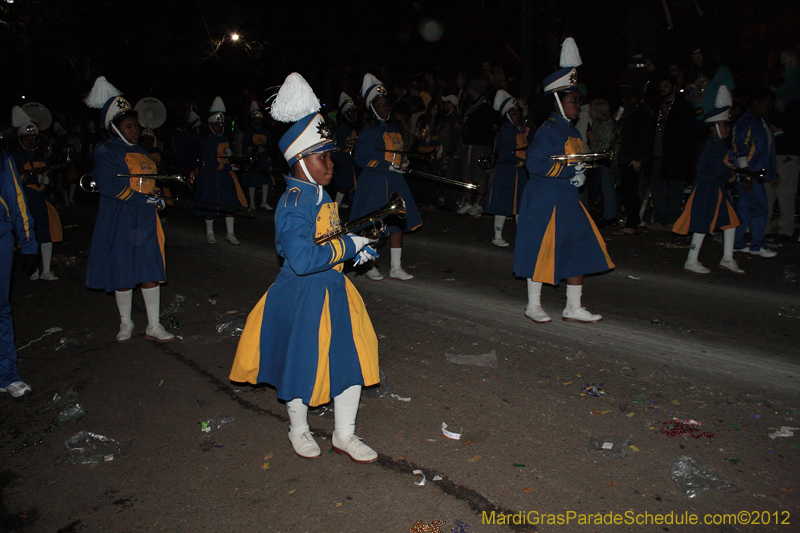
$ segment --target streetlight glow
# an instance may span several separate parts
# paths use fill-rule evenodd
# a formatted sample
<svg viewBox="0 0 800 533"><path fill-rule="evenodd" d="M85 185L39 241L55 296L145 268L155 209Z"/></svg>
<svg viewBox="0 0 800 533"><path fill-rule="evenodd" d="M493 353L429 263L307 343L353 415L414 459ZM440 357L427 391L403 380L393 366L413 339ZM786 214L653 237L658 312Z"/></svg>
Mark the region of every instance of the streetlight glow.
<svg viewBox="0 0 800 533"><path fill-rule="evenodd" d="M240 37L239 34L235 33L231 34L231 40L234 41L238 41Z"/></svg>

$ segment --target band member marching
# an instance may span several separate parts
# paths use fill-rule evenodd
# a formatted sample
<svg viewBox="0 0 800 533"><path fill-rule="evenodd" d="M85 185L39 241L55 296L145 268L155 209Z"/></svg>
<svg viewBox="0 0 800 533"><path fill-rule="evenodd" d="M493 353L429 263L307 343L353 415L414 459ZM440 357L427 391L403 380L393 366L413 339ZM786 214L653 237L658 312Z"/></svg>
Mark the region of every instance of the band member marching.
<svg viewBox="0 0 800 533"><path fill-rule="evenodd" d="M514 269L516 275L527 279L529 301L524 315L538 324L552 321L541 305L541 290L543 282L557 286L565 278L567 283L567 304L562 313L562 320L588 323L599 322L603 316L591 313L581 306L582 282L584 274L606 271L614 267L602 238L587 211L580 201L578 189L585 182L584 163L569 165L550 157L559 155L584 153L584 149L579 132L571 123L580 115L580 97L578 93L576 67L582 64L573 38L568 38L563 42L560 60L561 69L547 77L543 83L545 93L554 96L554 110L548 120L537 131L527 151L527 163L530 179L523 193L517 230Z"/></svg>
<svg viewBox="0 0 800 533"><path fill-rule="evenodd" d="M727 87L722 85L718 90L714 109L706 114L704 121L709 128L709 135L698 162L695 187L686 203L685 210L674 225L672 232L680 234L693 233L689 254L684 265L684 270L700 274L707 274L711 271L697 260L704 239L707 234L719 229L723 230L723 257L719 264L719 268L739 274L744 274L733 257L735 234L739 221L726 186L736 179L728 167L729 158L731 126L729 113L733 102Z"/></svg>
<svg viewBox="0 0 800 533"><path fill-rule="evenodd" d="M412 231L422 225L420 215L403 174L408 166L408 159L398 152L404 151L402 135L398 129L389 122L391 108L386 89L380 80L368 73L364 77L362 85L362 94L366 107L375 119L364 127L355 146L355 164L362 169L351 209L350 219L355 220L378 209L387 203L392 192L398 192L406 204L407 215L403 220L389 219L387 229L391 255L390 278L403 281L414 278L404 270L401 265L403 237L404 232ZM383 277L374 265L366 274L369 279L379 282Z"/></svg>
<svg viewBox="0 0 800 533"><path fill-rule="evenodd" d="M270 150L271 144L269 130L264 127L264 116L260 110L257 102L253 101L250 108L250 118L251 128L245 131L241 145L242 153L248 156L255 157L255 164L244 170L241 180L241 187L248 188L250 204L249 209L255 212L255 193L258 186L262 187L262 200L260 206L270 212L273 208L267 203L269 187L274 184L270 168Z"/></svg>
<svg viewBox="0 0 800 533"><path fill-rule="evenodd" d="M34 227L41 254L42 265L30 276L31 280L42 280L53 281L58 279L51 270L53 242L62 242L62 227L57 211L47 198L54 185L48 172L49 160L40 151L40 133L37 124L17 105L12 110L12 123L17 129L17 135L22 149L14 155L16 166L20 173L28 206L34 220Z"/></svg>
<svg viewBox="0 0 800 533"><path fill-rule="evenodd" d="M166 281L165 269L164 236L157 212L165 207L164 200L156 195L155 179L140 176L156 174L156 167L143 146L139 145L140 129L136 112L127 100L121 97L122 93L101 76L96 80L92 89L84 101L88 107L100 109L101 122L111 134L110 139L96 147L92 174L100 195L99 207L87 263L86 284L89 288L114 292L120 316L120 328L116 338L121 343L133 337L134 325L131 316L133 289L140 285L148 321L145 331L145 339L163 342L174 340L174 335L166 331L160 323L160 283Z"/></svg>
<svg viewBox="0 0 800 533"><path fill-rule="evenodd" d="M346 195L356 188L358 176L352 157L354 147L359 135L357 124L358 116L358 110L352 98L342 91L339 101L339 119L334 132L335 141L340 150L331 154L335 164L334 168L333 185L337 191L336 202L339 206L349 207L350 200L343 202Z"/></svg>
<svg viewBox="0 0 800 533"><path fill-rule="evenodd" d="M230 377L234 382L269 383L277 389L278 398L286 402L290 421L289 439L296 453L302 458L318 458L322 453L310 432L307 420L307 408L334 401L335 425L332 441L334 452L348 455L357 464L377 461L377 454L354 434L361 387L379 383L378 342L362 299L353 285L342 273L343 263L355 257L360 261L375 257L375 252L367 246L368 238L343 234L318 245L314 239L340 228L337 205L323 189L332 180L333 167L330 152L337 149L319 111L320 104L312 89L298 73L292 73L286 78L271 107L271 116L278 121L294 123L279 141L279 147L292 170L292 176L286 176L287 190L281 197L275 211L276 249L285 261L274 283L250 313L238 346Z"/></svg>
<svg viewBox="0 0 800 533"><path fill-rule="evenodd" d="M209 111L210 115L207 120L210 130L202 140L202 150L203 166L196 179L194 198L196 202L194 212L195 216L204 217L206 222L206 236L208 244L217 244L213 227L215 217L224 216L226 224L226 240L234 245L240 244L234 233L234 213L237 206L247 207L247 202L229 162L233 153L229 146L229 139L224 135L225 125L225 105L220 97L216 97Z"/></svg>
<svg viewBox="0 0 800 533"><path fill-rule="evenodd" d="M504 120L497 137L495 147L498 154L490 187L486 197L486 212L494 215L494 236L491 243L499 247L506 247L510 245L501 235L507 216L516 216L519 212L519 206L523 191L528 181L528 172L525 166L527 155L526 149L528 143L524 131L520 128L521 110L516 101L510 94L501 89L495 94L494 108L503 116Z"/></svg>

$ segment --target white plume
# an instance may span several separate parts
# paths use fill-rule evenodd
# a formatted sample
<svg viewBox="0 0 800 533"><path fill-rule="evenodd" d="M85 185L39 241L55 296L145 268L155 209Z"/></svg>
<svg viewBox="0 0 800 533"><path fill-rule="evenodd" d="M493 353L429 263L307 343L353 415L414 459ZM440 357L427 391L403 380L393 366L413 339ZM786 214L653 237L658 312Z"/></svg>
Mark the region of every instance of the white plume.
<svg viewBox="0 0 800 533"><path fill-rule="evenodd" d="M102 109L103 105L111 98L122 95L122 92L109 83L104 76L100 76L96 80L90 92L84 100L84 103L91 108Z"/></svg>
<svg viewBox="0 0 800 533"><path fill-rule="evenodd" d="M361 91L362 97L366 98L367 94L366 93L369 88L375 85L383 85L383 83L370 73L366 73L363 79Z"/></svg>
<svg viewBox="0 0 800 533"><path fill-rule="evenodd" d="M219 113L217 112L225 113L226 109L225 105L221 97L217 96L214 100L209 110L210 113Z"/></svg>
<svg viewBox="0 0 800 533"><path fill-rule="evenodd" d="M567 37L562 44L560 59L560 67L565 68L577 67L582 65L582 63L577 45L575 41L572 37Z"/></svg>
<svg viewBox="0 0 800 533"><path fill-rule="evenodd" d="M15 128L19 128L25 124L33 121L28 114L19 106L14 106L12 109L12 126Z"/></svg>
<svg viewBox="0 0 800 533"><path fill-rule="evenodd" d="M496 111L501 112L501 107L504 102L512 96L504 90L499 89L496 94L494 100L493 107Z"/></svg>
<svg viewBox="0 0 800 533"><path fill-rule="evenodd" d="M292 123L296 122L306 116L319 110L321 106L319 100L314 93L311 87L299 73L292 72L285 80L273 101L270 109L270 113L273 118L281 122Z"/></svg>
<svg viewBox="0 0 800 533"><path fill-rule="evenodd" d="M732 106L732 97L730 92L727 86L721 85L718 90L715 101L715 108L721 108L728 107Z"/></svg>

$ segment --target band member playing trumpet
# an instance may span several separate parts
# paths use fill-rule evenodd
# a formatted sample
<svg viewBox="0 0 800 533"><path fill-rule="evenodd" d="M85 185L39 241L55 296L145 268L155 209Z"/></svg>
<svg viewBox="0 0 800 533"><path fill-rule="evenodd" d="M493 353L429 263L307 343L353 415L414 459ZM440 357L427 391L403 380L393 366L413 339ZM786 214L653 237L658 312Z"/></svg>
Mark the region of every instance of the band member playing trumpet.
<svg viewBox="0 0 800 533"><path fill-rule="evenodd" d="M148 322L145 332L145 339L166 342L176 338L160 325L160 283L166 281L165 269L164 236L157 212L165 207L164 200L155 195L155 179L124 177L124 175L156 174L156 167L143 146L139 145L140 129L136 112L127 100L121 97L121 93L101 75L84 101L91 108L101 108L101 122L111 134L111 138L95 148L93 176L100 194L99 207L87 263L86 284L89 288L114 292L120 316L120 328L116 338L120 343L129 340L135 331L131 316L133 288L141 286Z"/></svg>
<svg viewBox="0 0 800 533"><path fill-rule="evenodd" d="M359 135L358 128L358 110L353 99L342 91L339 102L338 122L334 132L335 141L340 150L331 154L334 164L333 184L337 192L336 197L336 203L341 207L349 207L350 199L343 203L345 196L356 188L358 176L357 170L352 158L354 147Z"/></svg>
<svg viewBox="0 0 800 533"><path fill-rule="evenodd" d="M230 163L230 157L234 154L229 146L229 139L224 135L225 127L225 105L220 97L216 97L211 106L208 119L209 131L202 140L202 150L203 166L196 179L194 199L197 203L194 210L195 216L204 217L206 224L206 239L208 244L216 244L213 225L215 217L223 216L226 223L226 240L235 246L240 244L234 233L234 206L238 204L246 208L247 202Z"/></svg>
<svg viewBox="0 0 800 533"><path fill-rule="evenodd" d="M720 268L739 274L745 274L733 258L735 231L739 221L727 190L726 185L735 179L727 165L731 127L729 114L732 103L732 98L726 86L722 85L718 90L714 109L706 114L704 121L709 128L710 134L699 159L695 186L686 204L685 210L675 223L672 232L680 234L693 233L689 254L684 265L684 271L707 275L711 271L697 260L704 239L707 234L719 229L723 230L723 257L719 264Z"/></svg>
<svg viewBox="0 0 800 533"><path fill-rule="evenodd" d="M15 154L15 163L21 175L28 206L33 217L36 240L39 244L42 262L41 269L37 268L30 277L31 280L42 280L53 281L58 279L51 270L53 242L62 242L62 227L57 211L47 198L54 185L52 178L46 169L49 165L49 159L40 152L40 138L38 125L17 105L12 109L12 123L17 129L17 135L22 149Z"/></svg>
<svg viewBox="0 0 800 533"><path fill-rule="evenodd" d="M286 402L290 423L288 436L294 450L301 458L319 458L322 452L310 432L307 417L308 406L318 406L334 400L335 426L332 442L334 452L348 456L357 464L377 461L377 453L358 438L354 433L362 386L379 383L378 342L362 299L353 285L342 273L343 263L355 257L362 261L375 256L367 238L344 234L317 245L315 238L339 229L338 207L323 189L331 182L334 166L329 154L337 148L319 110L320 104L312 89L298 73L292 73L286 79L271 106L271 116L278 121L294 123L279 141L279 147L294 175L286 177L287 189L275 207L276 250L285 260L276 280L249 315L237 349L230 376L234 382L269 383L275 387L279 399Z"/></svg>
<svg viewBox="0 0 800 533"><path fill-rule="evenodd" d="M264 117L256 101L252 101L250 109L250 120L251 126L244 134L241 145L242 153L255 158L255 162L250 168L246 168L242 175L241 186L248 188L249 198L249 209L255 212L255 193L258 186L262 189L261 207L269 212L273 209L267 202L270 185L274 185L270 167L270 149L271 143L269 130L264 127Z"/></svg>
<svg viewBox="0 0 800 533"><path fill-rule="evenodd" d="M364 127L355 146L355 163L362 169L349 218L356 219L379 208L388 202L392 192L398 192L405 202L407 211L406 217L401 220L390 220L388 230L391 259L390 278L405 281L412 279L413 275L407 273L401 266L403 233L418 228L422 224L419 212L403 175L408 166L408 159L395 152L404 150L402 135L398 129L389 122L391 108L385 86L369 72L364 77L362 85L362 94L367 108L374 118L371 122ZM383 277L375 266L366 272L368 278L374 281L381 281Z"/></svg>
<svg viewBox="0 0 800 533"><path fill-rule="evenodd" d="M525 134L520 127L521 111L515 99L508 93L500 88L495 95L494 107L502 116L504 120L497 137L495 147L498 154L489 190L486 197L486 212L494 215L494 236L491 243L499 247L506 247L510 244L501 235L507 216L517 216L522 193L529 179L525 165L527 156L526 148L528 143Z"/></svg>
<svg viewBox="0 0 800 533"><path fill-rule="evenodd" d="M582 64L573 38L567 38L562 46L560 63L563 68L544 79L544 92L553 96L554 112L537 132L527 151L527 167L530 173L530 179L523 193L517 230L514 269L516 275L527 279L529 301L524 315L538 324L552 321L541 305L541 289L543 283L558 286L563 278L567 283L567 304L562 313L562 320L588 323L599 322L603 316L591 313L581 305L582 283L584 274L606 271L614 267L602 238L587 211L580 201L578 189L585 181L585 163L574 165L551 159L553 155L583 153L583 146L579 131L570 123L580 115L580 100L577 87L577 71L573 68Z"/></svg>

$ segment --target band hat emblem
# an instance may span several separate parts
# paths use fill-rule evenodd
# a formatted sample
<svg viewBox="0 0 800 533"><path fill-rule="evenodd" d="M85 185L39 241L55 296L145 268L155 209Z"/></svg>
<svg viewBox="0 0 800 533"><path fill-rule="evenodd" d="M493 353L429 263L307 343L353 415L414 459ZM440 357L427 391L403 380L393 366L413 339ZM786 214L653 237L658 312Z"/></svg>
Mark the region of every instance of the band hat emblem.
<svg viewBox="0 0 800 533"><path fill-rule="evenodd" d="M264 116L259 107L258 102L254 101L252 101L250 105L250 117L253 118L259 118L263 119L265 117Z"/></svg>
<svg viewBox="0 0 800 533"><path fill-rule="evenodd" d="M387 96L388 93L383 83L370 73L366 73L363 79L361 93L367 107L371 106L372 101L379 96Z"/></svg>
<svg viewBox="0 0 800 533"><path fill-rule="evenodd" d="M707 124L713 124L730 122L730 110L732 106L732 96L727 86L721 85L718 89L715 101L715 108L704 115L704 122Z"/></svg>
<svg viewBox="0 0 800 533"><path fill-rule="evenodd" d="M34 136L39 134L39 128L32 120L28 114L19 106L14 106L12 109L12 126L17 128L17 137L30 136Z"/></svg>
<svg viewBox="0 0 800 533"><path fill-rule="evenodd" d="M279 140L279 147L290 168L300 159L310 154L338 150L323 117L318 111L321 106L319 100L304 78L299 73L291 73L286 79L275 96L270 108L270 113L273 118L281 122L294 123Z"/></svg>
<svg viewBox="0 0 800 533"><path fill-rule="evenodd" d="M512 109L518 106L517 100L504 90L500 89L495 95L493 106L494 109L504 116Z"/></svg>
<svg viewBox="0 0 800 533"><path fill-rule="evenodd" d="M100 76L96 80L90 92L84 100L84 102L89 108L101 109L101 121L106 129L110 129L111 123L128 115L137 115L137 113L127 100L122 97L122 93L118 89L108 82L104 76Z"/></svg>
<svg viewBox="0 0 800 533"><path fill-rule="evenodd" d="M549 94L555 92L569 92L578 90L578 80L576 67L581 66L582 62L577 45L572 37L567 37L562 44L560 59L560 69L547 77L543 81L544 93Z"/></svg>
<svg viewBox="0 0 800 533"><path fill-rule="evenodd" d="M224 103L220 96L216 96L209 110L210 115L206 121L210 124L224 124L225 120L225 116L226 108Z"/></svg>

